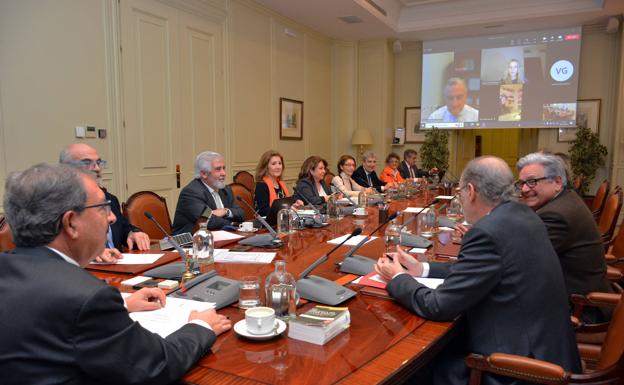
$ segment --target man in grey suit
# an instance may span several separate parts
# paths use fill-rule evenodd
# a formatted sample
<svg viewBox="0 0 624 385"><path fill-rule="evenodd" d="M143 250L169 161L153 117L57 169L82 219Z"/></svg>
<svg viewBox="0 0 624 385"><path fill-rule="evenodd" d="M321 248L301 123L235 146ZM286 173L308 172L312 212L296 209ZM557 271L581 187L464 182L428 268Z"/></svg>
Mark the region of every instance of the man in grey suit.
<svg viewBox="0 0 624 385"><path fill-rule="evenodd" d="M244 220L244 213L237 203L230 187L225 184L226 170L223 156L215 152L206 151L201 153L196 157L195 166L195 178L181 191L176 208L173 225L173 233L177 234L187 232L191 232L198 221L206 221L208 229L214 230L219 229L234 222L240 222Z"/></svg>
<svg viewBox="0 0 624 385"><path fill-rule="evenodd" d="M534 212L524 205L512 201L514 190L512 172L502 159L494 157L480 157L468 163L460 180L460 198L466 220L473 225L464 236L457 262L453 264L437 263L421 263L403 251L394 254L393 260L382 256L375 268L388 283L387 289L391 296L404 306L425 318L438 321L450 321L461 315L465 327L460 329L458 342L450 342L444 352L444 358L437 361L432 370L437 384L466 384L468 372L462 359L470 352L486 355L495 352L516 354L553 362L570 371L580 372L580 362L568 311L568 303L559 262L550 242L544 225ZM434 290L413 279L418 276L438 277L445 278L444 282ZM502 384L511 382L495 376L485 376L484 384Z"/></svg>
<svg viewBox="0 0 624 385"><path fill-rule="evenodd" d="M612 292L611 286L606 276L606 264L604 256L604 249L598 228L591 212L576 192L568 188L565 166L559 158L553 155L538 153L532 153L520 159L517 164L520 179L515 183L521 193L523 202L537 213L545 225L551 242L559 258L568 294L586 294L593 291ZM587 308L583 317L586 322L594 323L608 320L610 314L597 308Z"/></svg>
<svg viewBox="0 0 624 385"><path fill-rule="evenodd" d="M195 362L207 353L218 335L231 327L230 321L213 310L191 313L187 324L165 338L146 330L128 316L128 312L158 309L165 305L166 297L158 288L143 289L126 298L125 304L118 290L87 272L82 268L103 251L108 227L115 219L110 202L92 177L68 166L39 164L23 172L12 173L7 179L3 206L17 247L10 253L0 254L0 320L0 376L3 384L168 384L181 378Z"/></svg>

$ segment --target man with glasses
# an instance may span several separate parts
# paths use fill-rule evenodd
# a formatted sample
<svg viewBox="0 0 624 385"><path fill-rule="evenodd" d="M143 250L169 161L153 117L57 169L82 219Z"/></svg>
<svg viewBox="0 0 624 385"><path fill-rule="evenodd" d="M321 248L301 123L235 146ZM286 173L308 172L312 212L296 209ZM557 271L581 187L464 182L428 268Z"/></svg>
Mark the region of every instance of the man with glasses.
<svg viewBox="0 0 624 385"><path fill-rule="evenodd" d="M604 256L604 249L598 228L591 212L576 192L567 187L567 178L564 164L557 156L541 153L532 153L520 159L517 164L519 176L516 186L524 203L536 212L546 226L550 240L559 258L568 294L585 294L596 291L611 292L611 287L606 276L606 264ZM606 321L610 315L599 308L588 308L584 315L584 321L592 323Z"/></svg>
<svg viewBox="0 0 624 385"><path fill-rule="evenodd" d="M462 78L454 77L448 80L444 89L444 97L446 102L445 106L439 108L430 115L427 119L436 120L446 123L463 122L477 122L479 119L479 111L476 109L466 104L468 91L465 81Z"/></svg>
<svg viewBox="0 0 624 385"><path fill-rule="evenodd" d="M96 384L169 384L180 379L196 361L207 353L219 334L231 328L231 322L227 318L211 310L190 313L187 324L165 338L146 330L128 316L128 312L156 310L167 304L163 291L156 288L141 289L123 300L118 290L82 269L97 255L101 255L109 224L116 220L104 193L90 176L68 166L40 164L23 171L10 173L5 184L4 209L16 247L12 252L0 254L0 317L2 324L0 331L0 377L5 385L31 383Z"/></svg>
<svg viewBox="0 0 624 385"><path fill-rule="evenodd" d="M135 247L140 250L149 250L150 244L149 236L136 226L131 225L127 219L122 215L118 198L101 187L105 194L106 199L111 201L111 209L117 220L109 226L106 242L106 247L102 253L94 260L98 262L114 263L122 257L119 250L125 245L131 250ZM96 149L86 144L79 143L77 144L71 144L61 151L59 158L60 163L77 167L91 174L95 179L97 183L101 186L101 173L107 162L101 159Z"/></svg>
<svg viewBox="0 0 624 385"><path fill-rule="evenodd" d="M463 360L470 352L486 355L496 352L515 354L548 361L561 366L567 371L580 372L580 362L568 311L568 303L561 269L545 228L538 216L526 206L514 201L513 175L506 162L499 158L487 156L475 159L468 163L460 179L460 199L466 220L472 225L463 238L460 251L455 263L422 263L412 256L398 248L392 259L384 256L377 261L376 270L386 280L388 293L404 306L422 317L436 321L451 321L462 315L457 326L458 335L456 340L450 342L431 368L436 384L468 384L468 372ZM412 277L444 277L444 282L434 289L426 287ZM513 382L492 376L484 376L483 384L503 384Z"/></svg>

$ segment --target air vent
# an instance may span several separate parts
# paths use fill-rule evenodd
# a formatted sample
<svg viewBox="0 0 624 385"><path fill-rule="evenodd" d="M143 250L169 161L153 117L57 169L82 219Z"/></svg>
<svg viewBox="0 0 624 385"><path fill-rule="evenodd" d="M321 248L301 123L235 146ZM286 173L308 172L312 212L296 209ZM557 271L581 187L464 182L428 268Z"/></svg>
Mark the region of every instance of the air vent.
<svg viewBox="0 0 624 385"><path fill-rule="evenodd" d="M363 21L363 20L356 16L342 16L344 17L339 17L339 19L348 24L362 23Z"/></svg>
<svg viewBox="0 0 624 385"><path fill-rule="evenodd" d="M372 0L366 0L367 3L373 7L379 12L385 16L387 16L387 11L383 8L377 4Z"/></svg>

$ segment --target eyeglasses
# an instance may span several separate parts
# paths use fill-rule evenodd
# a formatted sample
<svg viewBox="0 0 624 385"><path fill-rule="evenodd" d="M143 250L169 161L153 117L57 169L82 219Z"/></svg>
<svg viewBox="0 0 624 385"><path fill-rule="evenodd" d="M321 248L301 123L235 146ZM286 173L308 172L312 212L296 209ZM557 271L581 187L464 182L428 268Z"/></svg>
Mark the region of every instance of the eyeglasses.
<svg viewBox="0 0 624 385"><path fill-rule="evenodd" d="M105 209L107 215L110 214L111 210L111 200L109 200L103 201L105 202L89 205L77 207L77 211L82 211L89 208L99 208L101 207Z"/></svg>
<svg viewBox="0 0 624 385"><path fill-rule="evenodd" d="M517 189L522 189L525 184L531 189L536 187L539 181L548 179L552 179L549 177L545 177L526 179L528 180L522 180L520 179L515 182L515 185Z"/></svg>
<svg viewBox="0 0 624 385"><path fill-rule="evenodd" d="M66 162L66 164L87 168L92 168L96 166L103 168L107 165L107 161L102 159L92 160L87 159L83 159L78 161Z"/></svg>

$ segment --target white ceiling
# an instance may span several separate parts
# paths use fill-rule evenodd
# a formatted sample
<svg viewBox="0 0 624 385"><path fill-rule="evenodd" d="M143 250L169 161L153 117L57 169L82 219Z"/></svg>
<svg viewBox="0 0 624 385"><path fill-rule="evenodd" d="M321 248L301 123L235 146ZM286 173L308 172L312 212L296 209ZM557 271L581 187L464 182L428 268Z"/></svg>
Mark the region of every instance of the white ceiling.
<svg viewBox="0 0 624 385"><path fill-rule="evenodd" d="M605 24L609 16L621 16L624 12L624 0L255 0L259 3L295 21L333 38L353 41L380 38L399 39L403 41L410 41L534 30L571 26ZM362 23L348 24L337 18L345 16L355 16L361 19Z"/></svg>

